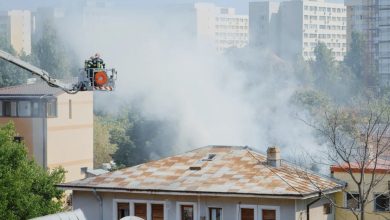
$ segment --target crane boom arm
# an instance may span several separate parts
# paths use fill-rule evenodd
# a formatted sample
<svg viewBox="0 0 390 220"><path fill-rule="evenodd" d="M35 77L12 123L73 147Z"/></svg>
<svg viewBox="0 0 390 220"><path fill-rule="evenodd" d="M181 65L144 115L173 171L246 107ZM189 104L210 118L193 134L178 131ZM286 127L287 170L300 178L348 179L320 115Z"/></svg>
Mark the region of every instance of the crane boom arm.
<svg viewBox="0 0 390 220"><path fill-rule="evenodd" d="M66 92L73 92L73 90L72 86L60 82L60 81L50 77L48 72L26 62L4 51L0 50L0 59L2 59L11 63L25 70L30 72L35 75L39 77L43 80L47 82L50 86L57 87L65 91Z"/></svg>

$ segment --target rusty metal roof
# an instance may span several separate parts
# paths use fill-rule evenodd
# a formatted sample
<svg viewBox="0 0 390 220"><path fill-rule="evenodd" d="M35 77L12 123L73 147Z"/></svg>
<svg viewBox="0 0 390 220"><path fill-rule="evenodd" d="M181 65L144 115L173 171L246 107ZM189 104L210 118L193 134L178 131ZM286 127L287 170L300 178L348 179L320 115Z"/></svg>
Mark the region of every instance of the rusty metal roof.
<svg viewBox="0 0 390 220"><path fill-rule="evenodd" d="M170 157L123 169L98 176L62 184L58 186L68 189L70 188L82 190L95 189L113 191L119 191L165 193L223 194L245 196L243 195L261 196L302 198L317 194L320 190L326 192L341 190L342 185L331 179L312 173L307 172L300 168L287 162L283 161L280 167L274 167L267 165L265 156L247 147L213 146L208 146L191 151L183 154ZM207 159L212 157L211 154L216 154L212 159Z"/></svg>

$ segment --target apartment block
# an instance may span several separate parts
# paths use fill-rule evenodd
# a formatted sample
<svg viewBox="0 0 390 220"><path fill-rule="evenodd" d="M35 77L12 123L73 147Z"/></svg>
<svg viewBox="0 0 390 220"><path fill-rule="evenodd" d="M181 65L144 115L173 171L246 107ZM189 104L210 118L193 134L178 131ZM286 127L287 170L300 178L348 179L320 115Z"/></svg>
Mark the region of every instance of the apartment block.
<svg viewBox="0 0 390 220"><path fill-rule="evenodd" d="M347 48L347 33L346 8L343 4L329 3L322 0L292 0L290 1L281 2L278 9L271 2L255 3L250 4L250 8L251 26L251 42L261 41L267 42L261 39L270 39L265 45L276 45L275 52L282 57L287 58L294 58L301 55L305 60L315 59L314 52L316 45L320 42L325 43L328 48L331 49L336 60L343 61ZM263 18L267 18L268 21L264 22ZM275 38L267 36L276 36Z"/></svg>
<svg viewBox="0 0 390 220"><path fill-rule="evenodd" d="M16 139L25 143L29 156L35 160L38 164L45 168L51 169L62 166L67 172L65 177L66 181L70 181L80 179L85 177L84 169L93 167L93 96L92 92L84 92L72 95L66 93L59 89L51 87L44 83L36 83L10 87L0 88L0 124L4 124L10 121L14 123L18 135Z"/></svg>
<svg viewBox="0 0 390 220"><path fill-rule="evenodd" d="M234 8L228 8L218 7L211 3L195 3L196 19L197 37L200 42L212 45L218 50L216 51L222 52L228 48L241 48L247 45L249 40L249 17L246 15L237 15Z"/></svg>
<svg viewBox="0 0 390 220"><path fill-rule="evenodd" d="M31 26L32 26L31 16L31 12L26 10L13 10L8 12L9 20L9 24L10 40L11 44L18 54L23 52L27 54L31 54L31 38L32 30Z"/></svg>

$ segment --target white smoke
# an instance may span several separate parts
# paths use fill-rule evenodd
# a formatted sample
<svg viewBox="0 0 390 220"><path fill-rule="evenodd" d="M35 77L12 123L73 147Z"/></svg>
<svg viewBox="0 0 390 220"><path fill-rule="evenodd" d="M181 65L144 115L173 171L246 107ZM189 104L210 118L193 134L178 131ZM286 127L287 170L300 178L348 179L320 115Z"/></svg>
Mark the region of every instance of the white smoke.
<svg viewBox="0 0 390 220"><path fill-rule="evenodd" d="M179 133L176 146L180 151L199 146L218 144L249 146L263 150L272 145L297 149L301 148L310 149L316 145L311 129L294 117L295 110L290 104L290 98L298 87L288 68L278 67L285 64L281 61L270 63L268 52L260 53L245 52L245 56L250 58L252 64L259 67L254 71L247 71L245 66L237 65L225 56L216 53L214 49L197 41L194 29L191 25L192 18L190 14L182 13L180 17L173 13L163 13L157 10L135 10L117 14L113 17L107 17L88 24L78 31L73 25L66 36L77 50L79 55L86 58L97 51L101 54L107 65L118 69L118 78L116 91L109 94L98 93L95 97L98 108L106 108L106 110L118 110L123 103L127 103L142 97L141 108L146 117L177 121Z"/></svg>

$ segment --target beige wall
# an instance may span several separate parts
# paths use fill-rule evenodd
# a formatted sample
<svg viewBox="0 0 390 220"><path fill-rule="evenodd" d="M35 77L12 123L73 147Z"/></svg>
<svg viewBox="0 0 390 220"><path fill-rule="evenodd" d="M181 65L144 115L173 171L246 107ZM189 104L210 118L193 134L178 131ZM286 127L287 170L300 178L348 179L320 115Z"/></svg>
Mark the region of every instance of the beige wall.
<svg viewBox="0 0 390 220"><path fill-rule="evenodd" d="M66 181L70 181L78 179L84 178L84 174L80 172L80 167L86 167L93 168L93 92L81 92L74 95L64 94L58 96L57 103L58 108L57 111L58 117L54 118L48 118L47 125L47 164L49 168L52 168L60 166L64 167L68 172L66 175ZM70 107L70 100L71 102L71 110Z"/></svg>
<svg viewBox="0 0 390 220"><path fill-rule="evenodd" d="M374 202L370 202L367 206L365 210L367 212L366 217L367 220L378 220L387 218L390 219L390 213L386 212L375 212L374 206L375 206ZM341 180L346 181L348 184L346 191L351 192L358 192L357 188L352 179L350 175L342 172L335 172L334 177ZM388 192L388 181L390 181L390 175L386 174L383 179L380 183L369 196L369 200L373 199L374 194ZM336 209L336 219L356 219L351 212L346 210L340 209ZM335 198L337 205L344 206L346 201L345 196L345 192L337 193ZM367 179L371 178L371 174L366 174L365 177ZM356 179L360 177L359 174L355 174ZM381 177L385 174L378 174L378 177Z"/></svg>

